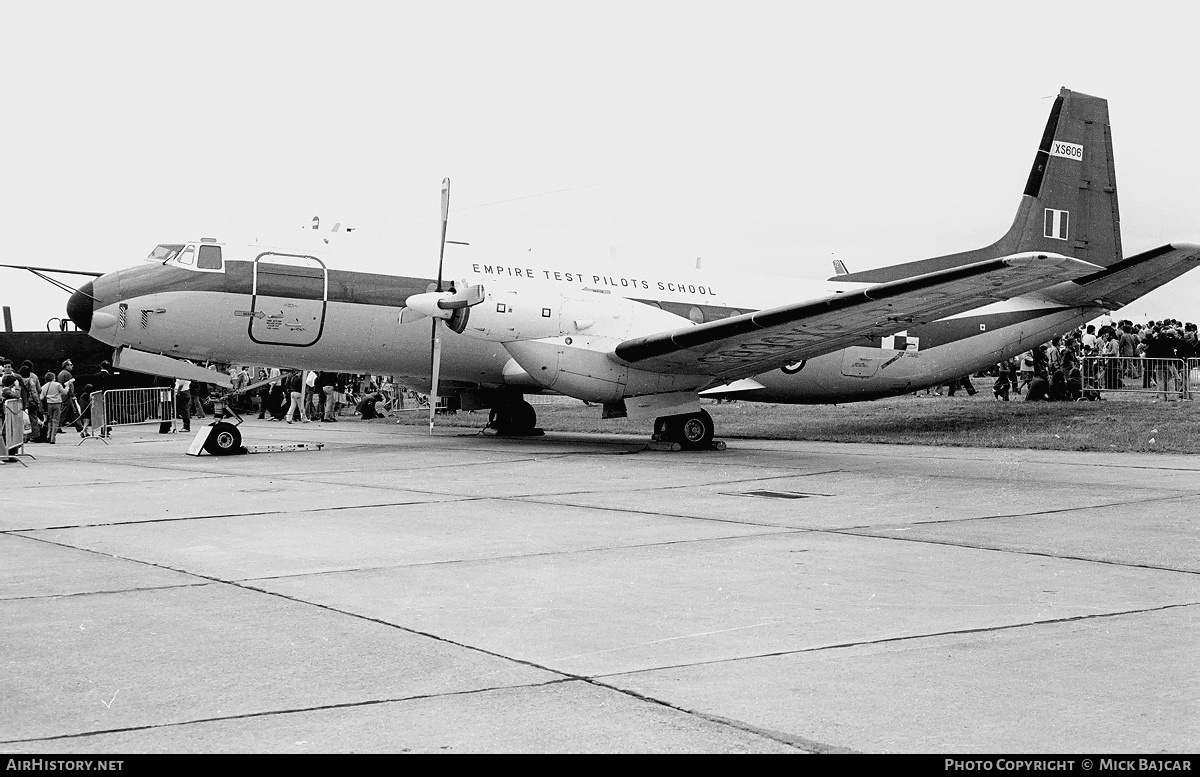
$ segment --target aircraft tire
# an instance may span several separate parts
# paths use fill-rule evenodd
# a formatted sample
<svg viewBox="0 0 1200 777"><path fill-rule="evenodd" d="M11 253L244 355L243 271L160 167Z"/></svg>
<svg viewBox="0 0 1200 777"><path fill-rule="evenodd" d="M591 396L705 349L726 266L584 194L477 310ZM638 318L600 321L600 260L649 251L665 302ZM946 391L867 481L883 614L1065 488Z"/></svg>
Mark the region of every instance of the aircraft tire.
<svg viewBox="0 0 1200 777"><path fill-rule="evenodd" d="M707 449L711 447L715 433L715 425L709 413L703 409L696 413L672 417L670 425L673 429L672 439L682 445L685 449L694 450Z"/></svg>
<svg viewBox="0 0 1200 777"><path fill-rule="evenodd" d="M530 404L522 399L518 401L497 406L492 409L489 415L489 424L498 434L513 436L526 436L532 434L536 426L536 412Z"/></svg>
<svg viewBox="0 0 1200 777"><path fill-rule="evenodd" d="M508 434L507 430L511 424L511 414L509 405L498 405L490 409L488 426L494 430L499 434Z"/></svg>
<svg viewBox="0 0 1200 777"><path fill-rule="evenodd" d="M522 399L513 405L511 415L511 421L514 434L525 435L531 435L536 427L536 412L530 403Z"/></svg>
<svg viewBox="0 0 1200 777"><path fill-rule="evenodd" d="M223 422L214 423L212 430L204 444L204 450L215 456L232 455L242 452L240 431L235 425Z"/></svg>

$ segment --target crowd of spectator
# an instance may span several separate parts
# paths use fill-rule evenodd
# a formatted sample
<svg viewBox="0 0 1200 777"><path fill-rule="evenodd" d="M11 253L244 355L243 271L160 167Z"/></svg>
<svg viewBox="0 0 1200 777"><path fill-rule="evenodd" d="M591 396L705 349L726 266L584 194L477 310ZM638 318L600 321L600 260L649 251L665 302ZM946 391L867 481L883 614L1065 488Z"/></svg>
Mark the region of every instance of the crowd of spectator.
<svg viewBox="0 0 1200 777"><path fill-rule="evenodd" d="M1101 390L1135 388L1153 392L1168 401L1174 393L1180 399L1189 399L1184 373L1188 359L1200 358L1197 324L1166 319L1139 325L1127 320L1086 325L997 365L997 379L993 387L993 395L997 400L1008 401L1010 393L1021 394L1024 389L1026 401L1099 399Z"/></svg>
<svg viewBox="0 0 1200 777"><path fill-rule="evenodd" d="M9 359L0 356L0 400L19 399L21 404L24 442L55 444L61 429L72 427L80 434L86 433L90 415L89 397L93 391L106 389L113 375L109 363L103 362L98 373L77 378L73 375L74 365L70 359L65 360L55 369L40 370L29 360L23 360L18 368Z"/></svg>
<svg viewBox="0 0 1200 777"><path fill-rule="evenodd" d="M384 416L394 407L403 407L407 398L416 396L402 388L398 390L390 377L367 375L230 365L227 369L231 384L231 390L216 389L214 385L193 381L176 381L176 397L185 391L190 395L187 401L180 400L177 415L189 430L191 416L205 417L207 412L220 413L226 407L238 413L257 411L258 418L290 423L335 422L344 409L352 408L353 415L368 419ZM220 369L216 364L209 369Z"/></svg>
<svg viewBox="0 0 1200 777"><path fill-rule="evenodd" d="M349 407L355 416L369 419L387 415L394 408L402 408L407 401L419 401L421 396L395 385L391 377L211 364L206 368L227 373L233 389L218 388L215 382L174 380L175 416L189 432L191 418L222 414L226 407L238 413L258 412L258 418L292 422L337 422L337 416ZM69 358L60 363L58 370L41 371L27 359L16 367L11 360L0 356L0 400L20 399L23 440L3 442L6 449L20 442L54 444L66 428L86 437L90 433L92 393L125 386L115 376L108 361L101 363L99 373L77 377L72 372L75 366ZM111 432L109 427L98 431L104 436Z"/></svg>

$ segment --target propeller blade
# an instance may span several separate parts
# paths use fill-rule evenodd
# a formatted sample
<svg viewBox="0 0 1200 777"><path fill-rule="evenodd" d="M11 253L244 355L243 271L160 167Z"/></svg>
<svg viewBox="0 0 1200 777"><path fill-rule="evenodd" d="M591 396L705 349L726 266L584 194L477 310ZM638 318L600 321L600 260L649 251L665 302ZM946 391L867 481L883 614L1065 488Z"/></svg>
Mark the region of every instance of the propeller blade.
<svg viewBox="0 0 1200 777"><path fill-rule="evenodd" d="M431 365L431 391L429 397L429 433L432 434L436 412L438 397L441 352L440 319L435 316L432 320ZM450 189L450 180L447 176L442 182L441 207L441 237L436 292L443 293L443 265L447 231Z"/></svg>
<svg viewBox="0 0 1200 777"><path fill-rule="evenodd" d="M441 355L440 321L434 318L433 326L431 391L429 397L429 433L432 435L438 400L438 389Z"/></svg>
<svg viewBox="0 0 1200 777"><path fill-rule="evenodd" d="M443 181L442 185L441 204L441 220L442 228L436 291L443 292L443 265L447 231L450 189L450 180L447 176Z"/></svg>

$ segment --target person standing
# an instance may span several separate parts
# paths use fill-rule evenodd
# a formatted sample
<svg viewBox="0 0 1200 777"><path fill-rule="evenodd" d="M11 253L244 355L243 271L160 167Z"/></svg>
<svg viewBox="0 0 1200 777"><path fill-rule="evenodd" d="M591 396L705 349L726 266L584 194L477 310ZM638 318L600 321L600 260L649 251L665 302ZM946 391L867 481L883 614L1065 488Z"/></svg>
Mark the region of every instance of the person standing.
<svg viewBox="0 0 1200 777"><path fill-rule="evenodd" d="M183 420L183 432L190 432L191 408L191 381L179 377L175 382L174 387L176 395L176 404L177 416Z"/></svg>
<svg viewBox="0 0 1200 777"><path fill-rule="evenodd" d="M47 372L43 379L41 397L46 409L46 443L54 444L60 426L63 406L67 395L66 389L52 372Z"/></svg>
<svg viewBox="0 0 1200 777"><path fill-rule="evenodd" d="M1034 356L1032 350L1028 350L1017 356L1019 367L1019 379L1013 390L1016 394L1020 395L1023 388L1027 386L1032 380L1034 376Z"/></svg>
<svg viewBox="0 0 1200 777"><path fill-rule="evenodd" d="M322 391L322 373L308 370L305 374L305 386L307 393L306 399L309 418L315 422L323 421L324 395Z"/></svg>
<svg viewBox="0 0 1200 777"><path fill-rule="evenodd" d="M289 393L290 401L285 417L286 423L293 424L293 414L298 413L304 423L308 423L304 399L305 379L302 371L296 371L288 378L286 387Z"/></svg>
<svg viewBox="0 0 1200 777"><path fill-rule="evenodd" d="M326 422L336 421L335 415L336 409L336 395L338 378L334 373L322 372L317 376L317 385L323 397L324 406L321 415L321 421Z"/></svg>
<svg viewBox="0 0 1200 777"><path fill-rule="evenodd" d="M31 371L31 364L26 360L17 372L18 378L22 385L21 390L24 408L28 416L30 424L30 434L26 442L39 442L41 437L43 418L40 384L35 373Z"/></svg>

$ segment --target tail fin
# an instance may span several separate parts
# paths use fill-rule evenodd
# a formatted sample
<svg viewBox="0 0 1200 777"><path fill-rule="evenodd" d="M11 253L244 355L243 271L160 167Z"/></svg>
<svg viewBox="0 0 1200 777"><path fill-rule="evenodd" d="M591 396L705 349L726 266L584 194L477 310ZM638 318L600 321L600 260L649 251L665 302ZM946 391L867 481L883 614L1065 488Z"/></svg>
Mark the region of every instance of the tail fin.
<svg viewBox="0 0 1200 777"><path fill-rule="evenodd" d="M1054 103L1014 221L1005 236L986 248L833 277L832 281L885 282L1026 251L1045 251L1069 256L1106 267L1122 260L1119 214L1107 100L1062 88Z"/></svg>
<svg viewBox="0 0 1200 777"><path fill-rule="evenodd" d="M1016 219L1001 244L1014 240L1012 252L1043 250L1067 255L1103 266L1108 266L1122 260L1119 214L1107 100L1063 89L1056 99L1032 167Z"/></svg>

